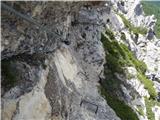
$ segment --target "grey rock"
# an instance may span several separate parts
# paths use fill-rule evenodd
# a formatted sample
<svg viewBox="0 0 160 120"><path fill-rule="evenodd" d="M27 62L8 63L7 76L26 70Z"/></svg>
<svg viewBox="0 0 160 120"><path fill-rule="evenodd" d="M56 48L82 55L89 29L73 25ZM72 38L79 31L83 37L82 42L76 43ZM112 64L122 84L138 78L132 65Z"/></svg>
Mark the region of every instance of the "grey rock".
<svg viewBox="0 0 160 120"><path fill-rule="evenodd" d="M50 29L51 33L55 31L62 36L58 39L49 33L43 31L21 19L19 19L13 15L11 15L4 10L2 10L2 16L12 17L10 22L3 18L2 27L2 58L4 62L7 58L13 65L11 72L15 71L19 74L14 85L5 90L5 86L1 85L4 90L2 98L5 101L3 102L2 115L3 119L7 118L8 119L19 120L21 119L26 120L31 119L35 120L39 119L52 120L120 120L119 118L100 94L97 87L99 79L98 76L103 69L104 57L104 53L102 45L100 41L101 34L105 29L106 22L110 13L110 9L105 7L103 2L102 6L98 3L86 2L24 2L24 4L17 2L13 2L13 6L17 5L22 9L19 12L27 13L33 17L39 23ZM88 104L80 106L82 99L95 103L99 107L95 114L95 106ZM15 27L8 26L12 20ZM2 75L3 80L2 82L6 81L5 75ZM89 8L86 8L85 4L89 4ZM71 23L78 20L74 25ZM68 40L70 44L66 43Z"/></svg>

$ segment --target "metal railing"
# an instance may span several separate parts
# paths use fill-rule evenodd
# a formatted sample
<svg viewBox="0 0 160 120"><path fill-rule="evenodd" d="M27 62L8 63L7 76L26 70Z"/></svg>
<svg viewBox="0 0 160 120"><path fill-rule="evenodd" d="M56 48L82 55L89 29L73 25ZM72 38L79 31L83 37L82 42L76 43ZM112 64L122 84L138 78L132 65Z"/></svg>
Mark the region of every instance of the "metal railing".
<svg viewBox="0 0 160 120"><path fill-rule="evenodd" d="M30 17L31 16L25 15L17 11L13 8L9 6L2 2L1 5L2 8L10 12L11 12L17 16L21 18L34 25L40 29L38 30L46 31L46 32L54 35L54 37L60 37L61 35L55 31L54 32L50 32L50 30L48 28L44 27L38 23L37 22L37 21Z"/></svg>
<svg viewBox="0 0 160 120"><path fill-rule="evenodd" d="M44 47L43 48L43 52L42 50L40 51L36 51L42 53L46 53L46 54L54 52L56 48L52 46L53 47L49 47L46 45L51 45L52 43L57 44L57 40L59 40L63 42L64 41L65 41L62 34L61 35L56 27L55 30L52 30L48 28L43 26L31 17L27 15L25 15L16 10L10 6L2 2L1 3L2 10L5 10L12 13L16 16L28 22L37 28L41 31L45 33L44 34L47 40ZM54 39L54 41L51 40Z"/></svg>

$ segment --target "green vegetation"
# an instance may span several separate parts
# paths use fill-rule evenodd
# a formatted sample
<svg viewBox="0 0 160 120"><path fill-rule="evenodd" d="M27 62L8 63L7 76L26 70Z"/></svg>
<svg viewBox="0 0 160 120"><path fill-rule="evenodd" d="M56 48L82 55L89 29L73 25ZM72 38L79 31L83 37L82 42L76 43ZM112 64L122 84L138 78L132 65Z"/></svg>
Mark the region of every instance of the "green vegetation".
<svg viewBox="0 0 160 120"><path fill-rule="evenodd" d="M155 29L156 36L159 38L160 38L160 1L142 1L142 3L143 9L146 15L150 15L154 14L157 20L156 24L154 29Z"/></svg>
<svg viewBox="0 0 160 120"><path fill-rule="evenodd" d="M152 99L155 99L157 95L157 94L154 87L153 86L153 82L145 77L145 73L147 68L146 64L142 61L137 60L131 51L129 50L127 46L121 43L120 44L115 40L110 38L114 38L114 36L113 32L108 32L111 30L107 30L106 34L107 33L108 33L107 35L103 34L102 35L101 40L103 44L105 50L106 56L106 60L107 62L105 66L110 70L112 74L118 72L116 73L121 73L125 75L126 75L125 72L124 68L130 66L134 66L136 69L138 73L138 77L140 81L144 84L145 87L148 91ZM113 75L112 78L113 79L117 78ZM108 73L107 71L106 73Z"/></svg>
<svg viewBox="0 0 160 120"><path fill-rule="evenodd" d="M113 31L112 31L108 29L107 29L105 33L107 36L108 34L108 36L111 40L115 39Z"/></svg>
<svg viewBox="0 0 160 120"><path fill-rule="evenodd" d="M129 50L127 46L121 43L119 44L115 39L111 40L110 34L109 33L107 37L105 34L102 34L101 40L103 44L106 54L106 59L107 63L106 63L108 67L113 73L117 72L120 73L124 72L124 67L129 66L134 66L137 70L138 71L142 73L143 74L144 74L147 68L145 63L136 59L132 52Z"/></svg>
<svg viewBox="0 0 160 120"><path fill-rule="evenodd" d="M47 68L47 64L45 64L45 59L46 55L41 53L36 53L31 55L23 53L24 54L19 54L15 56L10 57L12 58L5 59L1 61L1 68L2 72L1 70L2 78L2 86L7 90L15 86L18 82L18 81L22 79L21 73L18 67L16 66L17 62L17 61L21 61L25 62L24 61L28 64L32 66L42 66L43 69L46 69Z"/></svg>
<svg viewBox="0 0 160 120"><path fill-rule="evenodd" d="M2 86L3 86L7 89L13 87L15 85L16 81L16 77L15 73L11 68L11 62L7 60L3 60L2 62L1 60L2 75L3 77L4 75L4 80L2 82Z"/></svg>
<svg viewBox="0 0 160 120"><path fill-rule="evenodd" d="M106 58L107 64L106 62L107 67L112 71L112 73L118 72L116 73L124 73L124 67L129 66L134 66L136 69L138 73L138 77L140 81L144 84L145 88L147 89L150 94L151 98L155 99L154 98L158 95L157 94L154 87L153 86L153 82L145 77L145 73L147 68L146 64L142 61L137 60L133 54L128 48L127 46L121 43L120 45L117 41L116 41L113 39L111 41L111 38L114 38L113 35L114 34L107 34L107 36L103 34L102 35L102 39L101 39L103 43L106 53ZM113 33L111 32L106 32L109 33ZM108 29L107 31L109 31Z"/></svg>
<svg viewBox="0 0 160 120"><path fill-rule="evenodd" d="M154 100L150 99L150 100L147 98L145 98L145 102L147 113L148 120L155 120L155 118L154 114L152 110L152 107L156 106L154 105L160 106L160 103Z"/></svg>
<svg viewBox="0 0 160 120"><path fill-rule="evenodd" d="M144 112L142 107L140 106L138 106L138 111L137 111L140 115L144 116Z"/></svg>
<svg viewBox="0 0 160 120"><path fill-rule="evenodd" d="M133 64L134 64L138 72L143 73L141 74L145 74L145 73L147 69L147 68L146 64L142 61L137 60L134 56L132 59Z"/></svg>
<svg viewBox="0 0 160 120"><path fill-rule="evenodd" d="M122 14L119 14L119 15L122 19L123 22L126 28L127 27L131 33L132 30L134 34L140 34L145 35L147 33L147 29L141 26L140 27L136 27L132 24L131 23L130 21L125 18Z"/></svg>
<svg viewBox="0 0 160 120"><path fill-rule="evenodd" d="M132 66L135 67L138 73L138 77L145 87L149 92L152 99L154 99L157 95L153 86L153 85L152 81L148 80L145 76L145 74L147 67L145 63L136 59L136 58L133 53L129 50L127 46L121 43L119 43L115 40L114 33L110 30L108 28L104 35L102 32L101 39L101 40L103 44L106 56L106 63L104 66L104 70L105 80L101 81L101 88L100 86L101 94L104 96L108 103L114 110L119 117L123 120L138 120L138 118L135 112L127 105L116 96L123 95L123 93L121 90L120 83L121 85L122 81L118 79L115 73L118 73L126 76L123 76L127 78L133 76L126 74L126 70L125 72L126 67ZM138 113L143 115L144 114L142 110L140 109L138 112Z"/></svg>
<svg viewBox="0 0 160 120"><path fill-rule="evenodd" d="M107 63L104 66L105 70L104 71L105 76L106 76L105 80L101 86L100 91L101 89L101 94L104 96L107 101L107 102L114 110L119 117L123 120L138 120L138 118L135 112L127 105L123 101L119 100L116 94L121 92L120 85L122 81L118 80L114 73L124 73L125 71L125 66L131 66L133 65L131 61L130 60L129 55L131 58L131 54L126 46L122 44L120 44L116 41L113 39L115 39L113 31L107 30L107 35L103 34L102 35L101 40L104 46L105 51L106 55L106 59ZM115 93L111 92L114 91L115 91Z"/></svg>
<svg viewBox="0 0 160 120"><path fill-rule="evenodd" d="M123 120L139 120L136 113L127 105L125 104L126 103L120 100L115 96L106 91L105 89L101 87L100 90L101 88L101 93L107 101L107 104L112 107L112 109L116 112L117 116L118 116Z"/></svg>
<svg viewBox="0 0 160 120"><path fill-rule="evenodd" d="M146 98L145 101L147 113L147 116L149 120L155 120L154 117L155 119L154 113L152 111L153 104L152 101L151 101Z"/></svg>
<svg viewBox="0 0 160 120"><path fill-rule="evenodd" d="M156 92L154 87L152 86L154 86L153 82L145 77L146 76L140 73L138 75L138 79L144 84L144 88L147 89L149 93L151 98L154 99L156 98L157 94L157 92Z"/></svg>
<svg viewBox="0 0 160 120"><path fill-rule="evenodd" d="M107 36L111 36L110 35L106 36L107 35L102 34L102 36L101 40L103 44L106 54L106 59L107 63L106 64L110 70L114 73L116 72L121 73L123 72L123 67L127 64L131 64L129 60L128 55L125 54L127 54L125 50L117 41L109 39L111 38Z"/></svg>

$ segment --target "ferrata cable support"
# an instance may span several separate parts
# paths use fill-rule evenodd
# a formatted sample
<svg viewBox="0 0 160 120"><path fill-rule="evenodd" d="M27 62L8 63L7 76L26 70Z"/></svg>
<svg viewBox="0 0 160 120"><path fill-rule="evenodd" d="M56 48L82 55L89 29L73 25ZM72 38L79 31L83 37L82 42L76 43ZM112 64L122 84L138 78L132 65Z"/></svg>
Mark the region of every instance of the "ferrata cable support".
<svg viewBox="0 0 160 120"><path fill-rule="evenodd" d="M45 27L44 27L38 23L32 18L29 16L23 14L17 11L11 7L5 4L6 3L1 3L1 7L6 10L13 13L14 14L19 17L23 19L36 26L41 30L45 32L46 30L46 32L54 35L54 37L58 38L56 37L61 38L60 35L61 37L61 35L54 31L55 32L50 32L50 30Z"/></svg>

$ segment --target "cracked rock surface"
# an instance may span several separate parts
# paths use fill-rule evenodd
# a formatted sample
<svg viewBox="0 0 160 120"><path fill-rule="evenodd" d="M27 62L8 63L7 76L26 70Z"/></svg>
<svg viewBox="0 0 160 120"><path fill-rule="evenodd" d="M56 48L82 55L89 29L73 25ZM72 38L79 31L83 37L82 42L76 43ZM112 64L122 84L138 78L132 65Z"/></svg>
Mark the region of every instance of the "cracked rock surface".
<svg viewBox="0 0 160 120"><path fill-rule="evenodd" d="M83 120L120 120L112 109L107 104L103 97L99 93L97 88L99 79L99 75L103 68L104 56L102 45L100 41L100 36L102 31L105 30L105 26L107 19L110 15L109 9L99 2L56 2L6 2L4 3L24 14L30 16L43 26L44 26L50 29L50 33L45 32L28 22L6 11L2 7L2 50L1 48L2 56L2 64L8 64L3 66L9 73L5 74L5 70L2 74L2 119L7 120ZM54 31L61 35L59 40L54 36ZM8 80L13 82L10 86L6 86ZM17 76L13 78L14 74ZM87 101L86 103L82 101Z"/></svg>

